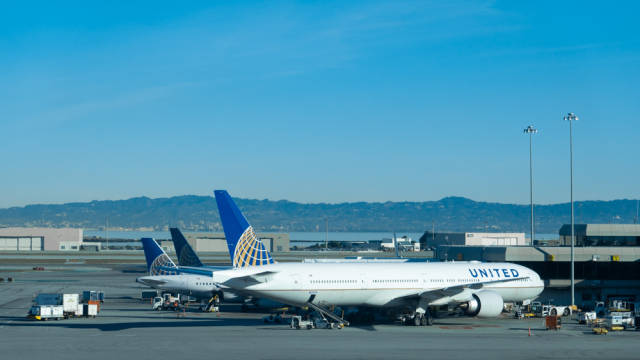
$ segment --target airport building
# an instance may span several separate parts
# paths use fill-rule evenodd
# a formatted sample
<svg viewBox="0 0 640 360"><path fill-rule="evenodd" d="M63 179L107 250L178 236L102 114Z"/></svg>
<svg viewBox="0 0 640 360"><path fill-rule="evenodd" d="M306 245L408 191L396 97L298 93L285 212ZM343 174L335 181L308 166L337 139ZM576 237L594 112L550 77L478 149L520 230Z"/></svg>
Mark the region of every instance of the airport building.
<svg viewBox="0 0 640 360"><path fill-rule="evenodd" d="M16 228L0 228L0 251L79 251L82 244L83 238L83 229L67 228Z"/></svg>
<svg viewBox="0 0 640 360"><path fill-rule="evenodd" d="M204 233L200 232L196 233L191 233L185 232L184 235L188 242L196 252L229 252L224 233ZM288 252L290 248L290 239L288 233L257 233L258 236L264 244L267 250L271 252ZM160 242L161 247L168 252L175 252L172 240L165 240Z"/></svg>
<svg viewBox="0 0 640 360"><path fill-rule="evenodd" d="M575 246L640 246L640 224L574 224ZM571 242L571 228L570 224L565 224L559 229L560 245L570 246Z"/></svg>
<svg viewBox="0 0 640 360"><path fill-rule="evenodd" d="M524 233L499 233L477 232L436 232L426 231L421 237L419 241L422 249L432 248L445 245L470 246L525 246L530 244L526 238Z"/></svg>

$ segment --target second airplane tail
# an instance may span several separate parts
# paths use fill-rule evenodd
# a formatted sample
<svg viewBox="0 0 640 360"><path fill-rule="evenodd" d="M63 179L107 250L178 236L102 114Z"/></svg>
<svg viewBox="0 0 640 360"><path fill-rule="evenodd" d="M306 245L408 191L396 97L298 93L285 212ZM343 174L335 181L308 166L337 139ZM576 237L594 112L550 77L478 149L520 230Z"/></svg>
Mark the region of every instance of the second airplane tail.
<svg viewBox="0 0 640 360"><path fill-rule="evenodd" d="M233 267L242 267L266 265L275 263L273 258L262 242L256 235L253 229L230 196L225 190L216 190L214 192L229 251Z"/></svg>

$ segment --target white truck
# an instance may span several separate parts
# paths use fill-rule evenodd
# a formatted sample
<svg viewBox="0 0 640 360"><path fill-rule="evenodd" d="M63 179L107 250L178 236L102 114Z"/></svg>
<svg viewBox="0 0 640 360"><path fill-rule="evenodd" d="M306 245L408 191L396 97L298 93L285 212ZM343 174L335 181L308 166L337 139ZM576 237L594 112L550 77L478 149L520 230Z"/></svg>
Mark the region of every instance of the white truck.
<svg viewBox="0 0 640 360"><path fill-rule="evenodd" d="M548 315L553 316L568 316L572 314L572 310L570 306L547 305L543 305L543 312L545 311L545 307L548 312Z"/></svg>
<svg viewBox="0 0 640 360"><path fill-rule="evenodd" d="M165 293L160 296L155 297L152 302L152 310L158 310L156 311L165 310L179 310L181 306L180 296L174 296L169 293Z"/></svg>
<svg viewBox="0 0 640 360"><path fill-rule="evenodd" d="M43 320L45 321L51 319L59 320L64 318L64 309L62 305L34 305L29 309L28 317L37 320Z"/></svg>
<svg viewBox="0 0 640 360"><path fill-rule="evenodd" d="M531 309L534 314L539 317L554 316L568 316L572 314L572 310L570 306L561 306L548 304L544 305L537 301L531 302Z"/></svg>

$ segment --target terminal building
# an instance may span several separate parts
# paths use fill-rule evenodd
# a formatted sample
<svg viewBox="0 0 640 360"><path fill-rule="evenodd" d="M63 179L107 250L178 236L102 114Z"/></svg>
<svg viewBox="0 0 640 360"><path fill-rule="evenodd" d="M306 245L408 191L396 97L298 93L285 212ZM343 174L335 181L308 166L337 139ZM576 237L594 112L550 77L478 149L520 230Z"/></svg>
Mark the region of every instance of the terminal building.
<svg viewBox="0 0 640 360"><path fill-rule="evenodd" d="M575 246L640 246L640 224L574 224ZM560 244L570 246L571 242L571 228L570 224L565 224L559 229Z"/></svg>
<svg viewBox="0 0 640 360"><path fill-rule="evenodd" d="M229 252L224 233L201 233L203 232L193 233L185 232L183 234L195 252ZM271 252L288 252L290 249L290 238L288 233L258 233L257 235L264 244L267 250ZM163 249L168 252L175 252L172 240L164 240L159 242Z"/></svg>
<svg viewBox="0 0 640 360"><path fill-rule="evenodd" d="M69 228L25 228L13 227L11 228L0 228L0 251L78 251L82 245L83 237L83 229Z"/></svg>
<svg viewBox="0 0 640 360"><path fill-rule="evenodd" d="M576 245L574 249L575 292L577 306L593 304L594 301L606 301L612 299L624 299L630 301L640 301L640 226L636 224L575 224ZM554 241L561 246L507 246L471 245L468 241L463 244L442 244L437 246L436 257L442 261L462 261L507 262L516 263L530 268L537 272L545 282L545 290L541 296L541 301L552 301L557 304L570 304L571 252L571 225L563 225L559 231L559 241Z"/></svg>
<svg viewBox="0 0 640 360"><path fill-rule="evenodd" d="M433 248L446 245L469 246L525 246L530 244L526 238L524 233L499 233L477 232L436 232L426 231L419 240L421 249Z"/></svg>

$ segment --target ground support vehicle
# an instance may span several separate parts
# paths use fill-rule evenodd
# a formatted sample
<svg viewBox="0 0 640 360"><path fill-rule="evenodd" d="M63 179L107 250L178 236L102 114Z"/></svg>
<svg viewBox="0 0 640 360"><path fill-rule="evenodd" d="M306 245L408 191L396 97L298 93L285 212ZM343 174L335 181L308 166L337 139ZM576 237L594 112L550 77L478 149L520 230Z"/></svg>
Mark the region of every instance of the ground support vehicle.
<svg viewBox="0 0 640 360"><path fill-rule="evenodd" d="M303 317L299 315L295 315L291 317L291 322L290 327L294 329L307 329L309 330L314 328L315 326L314 321L311 320L309 316Z"/></svg>
<svg viewBox="0 0 640 360"><path fill-rule="evenodd" d="M545 305L537 301L531 302L531 312L535 314L538 317L542 317L544 318L548 316L568 316L572 314L572 310L571 306L561 306L553 305L549 304Z"/></svg>
<svg viewBox="0 0 640 360"><path fill-rule="evenodd" d="M164 293L161 297L159 296L154 298L152 302L152 310L160 311L163 310L170 310L177 311L181 309L182 307L179 296L174 296L169 293Z"/></svg>
<svg viewBox="0 0 640 360"><path fill-rule="evenodd" d="M635 327L635 320L630 311L626 311L622 312L610 312L605 318L610 327L613 329L613 327L620 327L623 329L631 328ZM620 330L619 328L615 330Z"/></svg>
<svg viewBox="0 0 640 360"><path fill-rule="evenodd" d="M582 312L578 313L578 322L581 324L589 324L593 323L596 319L597 318L596 313L595 311L591 311L589 312Z"/></svg>

